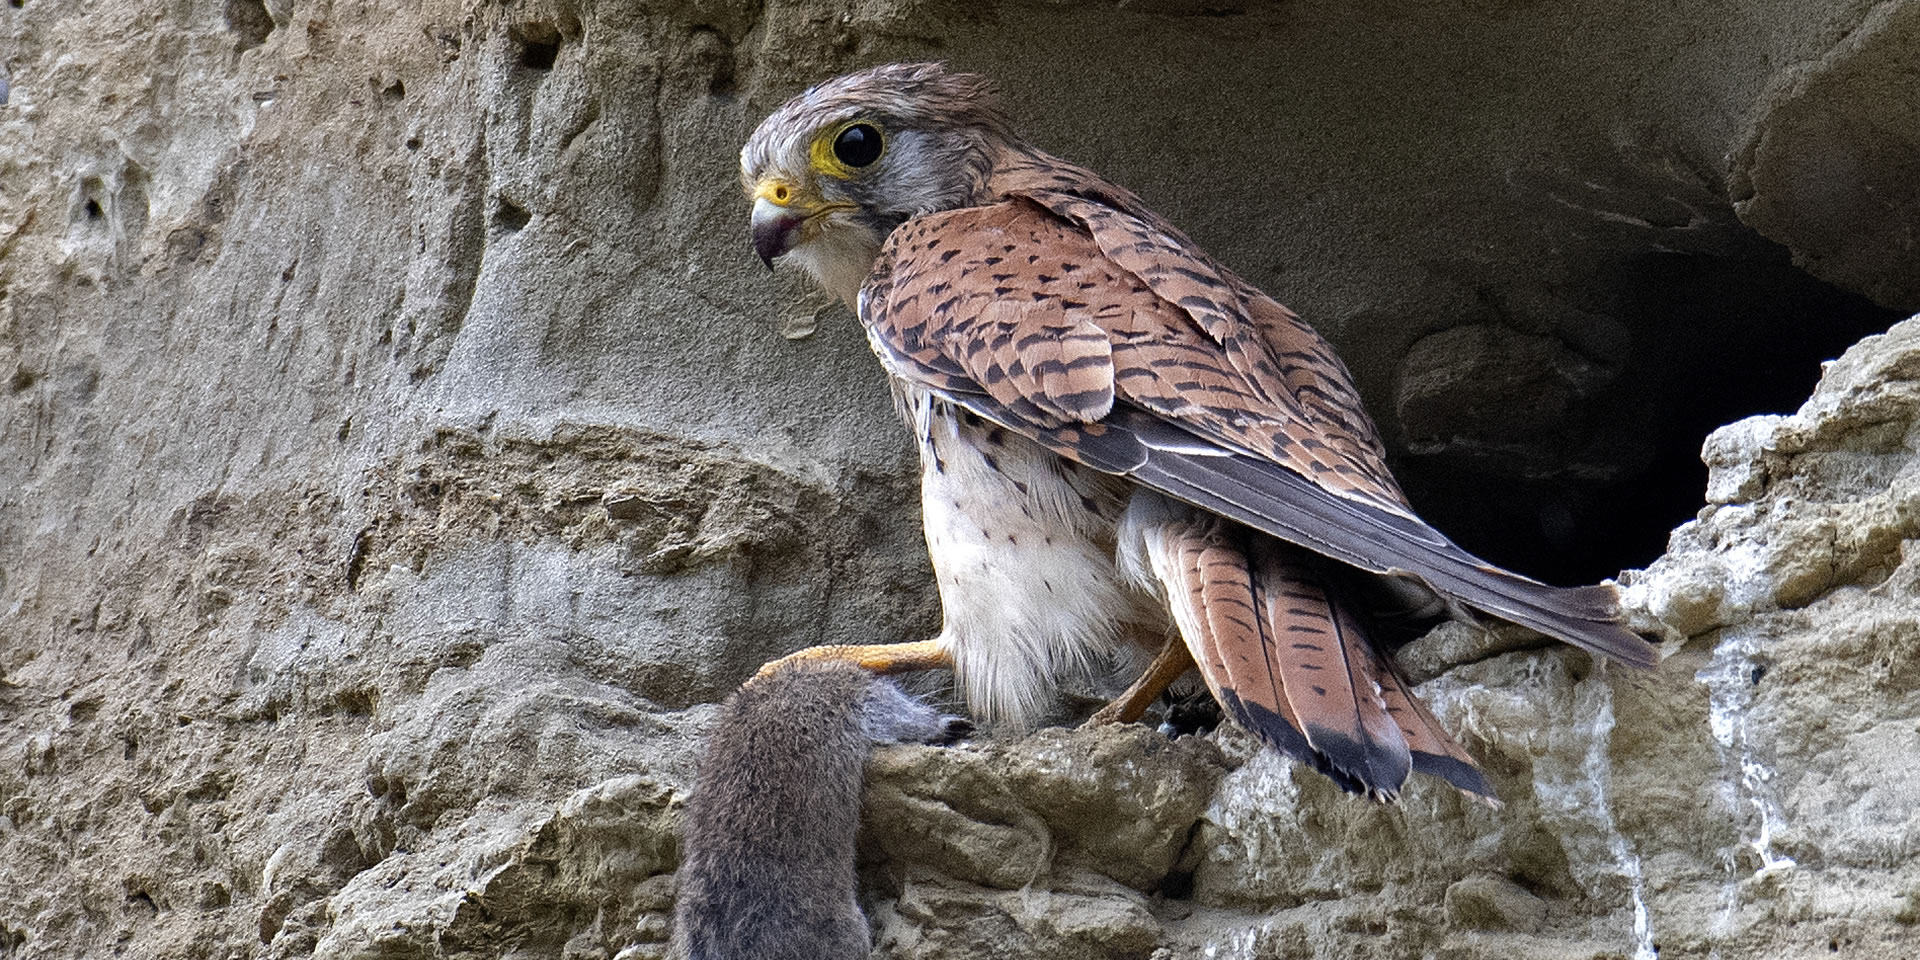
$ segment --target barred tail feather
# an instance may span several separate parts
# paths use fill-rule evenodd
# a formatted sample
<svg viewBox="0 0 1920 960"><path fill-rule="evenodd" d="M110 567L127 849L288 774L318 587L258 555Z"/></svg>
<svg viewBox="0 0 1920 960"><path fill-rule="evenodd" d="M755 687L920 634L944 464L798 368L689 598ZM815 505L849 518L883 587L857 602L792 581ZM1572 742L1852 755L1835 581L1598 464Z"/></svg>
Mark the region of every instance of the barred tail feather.
<svg viewBox="0 0 1920 960"><path fill-rule="evenodd" d="M1297 548L1214 517L1183 513L1156 518L1142 527L1146 565L1163 588L1175 620L1207 686L1235 720L1286 755L1330 777L1344 789L1386 800L1395 798L1412 770L1434 773L1465 789L1490 794L1472 761L1408 693L1364 633L1360 618L1329 591Z"/></svg>

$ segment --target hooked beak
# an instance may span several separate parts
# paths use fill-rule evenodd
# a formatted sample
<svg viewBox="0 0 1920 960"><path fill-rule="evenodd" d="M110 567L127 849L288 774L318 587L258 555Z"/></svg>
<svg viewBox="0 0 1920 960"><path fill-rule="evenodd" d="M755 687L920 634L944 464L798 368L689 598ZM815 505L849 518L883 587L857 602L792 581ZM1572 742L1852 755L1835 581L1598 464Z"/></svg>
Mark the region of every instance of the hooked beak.
<svg viewBox="0 0 1920 960"><path fill-rule="evenodd" d="M800 240L803 227L809 216L805 208L797 209L777 203L767 195L767 190L763 188L755 197L751 218L751 226L754 250L771 271L775 258L791 250Z"/></svg>
<svg viewBox="0 0 1920 960"><path fill-rule="evenodd" d="M816 192L777 175L770 175L760 180L754 187L751 221L754 248L761 260L771 269L773 260L804 242L810 233L809 226L814 220L838 206L826 203Z"/></svg>

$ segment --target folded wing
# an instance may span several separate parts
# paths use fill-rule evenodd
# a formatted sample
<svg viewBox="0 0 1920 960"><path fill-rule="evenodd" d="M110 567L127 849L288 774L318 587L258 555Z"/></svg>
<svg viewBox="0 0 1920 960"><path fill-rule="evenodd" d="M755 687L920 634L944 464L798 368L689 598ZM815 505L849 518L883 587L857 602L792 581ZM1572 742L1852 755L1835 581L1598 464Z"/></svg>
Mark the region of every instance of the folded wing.
<svg viewBox="0 0 1920 960"><path fill-rule="evenodd" d="M1311 329L1198 254L1176 234L1132 214L1069 193L1037 195L916 218L893 232L861 297L861 316L877 353L895 375L1089 466L1130 477L1142 485L1328 557L1377 574L1414 577L1442 596L1634 665L1652 665L1653 648L1619 623L1616 592L1609 586L1557 588L1505 571L1466 552L1415 516L1385 468L1378 439L1343 367Z"/></svg>

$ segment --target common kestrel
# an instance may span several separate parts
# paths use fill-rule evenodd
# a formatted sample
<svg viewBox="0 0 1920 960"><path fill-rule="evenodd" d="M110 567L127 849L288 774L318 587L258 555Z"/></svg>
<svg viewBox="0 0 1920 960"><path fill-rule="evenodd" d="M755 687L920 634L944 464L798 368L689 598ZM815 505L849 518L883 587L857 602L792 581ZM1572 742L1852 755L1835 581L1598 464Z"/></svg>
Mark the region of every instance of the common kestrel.
<svg viewBox="0 0 1920 960"><path fill-rule="evenodd" d="M920 448L924 528L944 608L944 629L930 641L804 650L795 657L837 657L884 671L951 665L972 710L991 719L1029 720L1045 701L1057 672L1133 645L1164 645L1137 683L1098 716L1129 721L1192 664L1232 718L1289 756L1313 766L1349 790L1392 799L1413 770L1437 775L1473 794L1492 795L1476 764L1414 696L1376 639L1387 624L1479 610L1639 667L1654 663L1653 647L1622 625L1612 585L1556 589L1471 556L1416 516L1385 464L1384 449L1346 368L1313 328L1210 257L1132 193L1018 138L983 78L931 64L896 64L845 75L795 97L761 123L740 155L757 254L796 263L856 310Z"/></svg>

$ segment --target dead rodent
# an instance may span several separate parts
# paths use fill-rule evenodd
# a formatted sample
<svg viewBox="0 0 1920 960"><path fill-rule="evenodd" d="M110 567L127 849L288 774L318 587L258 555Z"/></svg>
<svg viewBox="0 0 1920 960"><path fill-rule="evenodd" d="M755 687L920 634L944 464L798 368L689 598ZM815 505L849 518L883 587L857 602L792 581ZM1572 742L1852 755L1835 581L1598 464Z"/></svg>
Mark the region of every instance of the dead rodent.
<svg viewBox="0 0 1920 960"><path fill-rule="evenodd" d="M749 682L726 700L709 737L685 823L671 956L683 960L863 960L871 951L870 933L856 898L855 847L866 761L874 743L950 743L972 730L967 720L943 714L904 693L894 683L848 663L801 661Z"/></svg>

